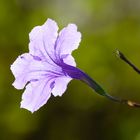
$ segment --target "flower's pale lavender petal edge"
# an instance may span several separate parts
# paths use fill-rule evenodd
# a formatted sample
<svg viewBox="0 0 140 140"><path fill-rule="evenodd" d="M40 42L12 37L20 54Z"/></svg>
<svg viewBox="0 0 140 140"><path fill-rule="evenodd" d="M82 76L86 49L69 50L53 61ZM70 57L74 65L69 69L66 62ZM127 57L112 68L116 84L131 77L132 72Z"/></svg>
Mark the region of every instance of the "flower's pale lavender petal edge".
<svg viewBox="0 0 140 140"><path fill-rule="evenodd" d="M55 50L58 58L62 60L67 64L74 66L76 66L75 60L74 59L71 55L72 51L78 48L79 44L81 40L81 33L77 31L77 26L74 24L68 24L68 26L64 28L60 31L59 36L56 42Z"/></svg>
<svg viewBox="0 0 140 140"><path fill-rule="evenodd" d="M58 26L56 22L54 20L48 19L42 27L43 33L43 41L45 45L45 51L47 51L51 56L53 54L54 56L54 49L55 45L58 35Z"/></svg>
<svg viewBox="0 0 140 140"><path fill-rule="evenodd" d="M32 57L27 53L26 53L22 55L17 58L11 66L10 68L15 78L15 80L13 84L14 87L18 89L23 89L27 82L24 78L26 74L27 71L29 71L29 67L28 67L30 64L32 60Z"/></svg>
<svg viewBox="0 0 140 140"><path fill-rule="evenodd" d="M48 80L41 80L36 82L32 82L27 85L25 90L22 96L21 106L20 107L28 110L32 112L32 114L35 110L36 111L45 104L46 104L51 95L51 91L52 89L51 84L54 82L51 80L46 79Z"/></svg>
<svg viewBox="0 0 140 140"><path fill-rule="evenodd" d="M62 29L59 34L59 38L57 40L56 50L57 54L61 56L61 55L66 54L71 54L73 50L77 49L81 40L81 33L77 31L77 26L74 24L68 24L68 26Z"/></svg>
<svg viewBox="0 0 140 140"><path fill-rule="evenodd" d="M55 96L62 96L62 94L66 91L68 83L73 79L68 77L64 76L66 77L62 76L64 77L56 78L54 88L52 90L52 94Z"/></svg>
<svg viewBox="0 0 140 140"><path fill-rule="evenodd" d="M58 33L58 28L57 24L54 20L48 19L42 26L38 26L33 28L29 35L30 40L29 47L29 53L35 56L41 57L41 59L47 59L49 62L50 56L49 58L48 53L52 58L54 53L54 49L55 43L58 35L57 31Z"/></svg>
<svg viewBox="0 0 140 140"><path fill-rule="evenodd" d="M76 67L76 63L75 60L71 54L67 54L65 55L61 55L61 58L65 64L66 64Z"/></svg>
<svg viewBox="0 0 140 140"><path fill-rule="evenodd" d="M27 82L34 81L38 81L39 79L44 78L47 73L46 71L46 67L48 71L53 69L53 68L50 64L43 62L42 62L28 53L27 53L25 54L24 54L18 57L15 61L11 66L11 70L15 78L15 82L14 80L13 86L18 89L23 89L24 87L27 83Z"/></svg>

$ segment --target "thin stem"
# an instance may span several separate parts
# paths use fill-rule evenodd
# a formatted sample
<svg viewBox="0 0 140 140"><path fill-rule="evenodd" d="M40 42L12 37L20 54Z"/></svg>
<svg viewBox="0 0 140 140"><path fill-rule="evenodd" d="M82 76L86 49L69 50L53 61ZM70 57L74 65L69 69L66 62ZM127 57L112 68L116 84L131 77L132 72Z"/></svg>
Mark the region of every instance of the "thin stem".
<svg viewBox="0 0 140 140"><path fill-rule="evenodd" d="M124 54L118 50L116 50L116 54L119 58L125 62L131 67L135 70L133 71L135 71L139 74L140 74L140 70L131 62L130 63L130 59L129 61Z"/></svg>
<svg viewBox="0 0 140 140"><path fill-rule="evenodd" d="M106 97L111 100L119 103L125 104L132 107L140 107L140 103L135 102L130 100L118 98L110 95L108 94L106 94Z"/></svg>
<svg viewBox="0 0 140 140"><path fill-rule="evenodd" d="M140 103L139 103L129 100L116 97L115 97L111 95L106 92L105 91L99 84L86 74L84 72L84 79L80 80L82 81L88 85L98 94L105 97L110 100L116 102L123 104L125 104L132 107L140 107Z"/></svg>
<svg viewBox="0 0 140 140"><path fill-rule="evenodd" d="M80 80L86 84L90 87L98 94L104 97L105 97L110 100L116 102L124 104L127 104L128 106L135 107L140 107L140 104L132 101L130 100L123 99L112 96L105 91L98 83L87 74L81 70L73 66L68 65L66 64L61 65L63 66L63 70L65 71L68 76L74 79Z"/></svg>

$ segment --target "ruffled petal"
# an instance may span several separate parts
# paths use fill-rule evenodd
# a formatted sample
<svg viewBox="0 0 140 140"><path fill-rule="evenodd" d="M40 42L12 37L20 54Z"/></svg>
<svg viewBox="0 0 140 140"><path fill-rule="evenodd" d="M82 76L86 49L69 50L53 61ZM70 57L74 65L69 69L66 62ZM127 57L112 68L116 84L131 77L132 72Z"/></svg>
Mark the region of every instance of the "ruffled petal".
<svg viewBox="0 0 140 140"><path fill-rule="evenodd" d="M15 78L15 80L13 84L14 87L18 89L23 89L25 85L27 82L25 78L24 78L26 74L29 70L29 66L32 60L32 57L27 53L24 54L18 57L15 61L11 66L11 70Z"/></svg>
<svg viewBox="0 0 140 140"><path fill-rule="evenodd" d="M13 86L18 89L23 89L24 87L27 83L27 82L36 81L37 81L49 75L57 75L55 74L61 75L61 69L60 67L56 67L52 65L50 65L50 64L39 60L39 58L37 58L27 53L25 54L24 54L18 57L15 62L11 65L11 69L15 77L15 82L14 80Z"/></svg>
<svg viewBox="0 0 140 140"><path fill-rule="evenodd" d="M64 76L66 77L63 76L63 77L56 78L54 85L54 88L52 90L52 94L55 96L62 96L62 94L66 91L68 83L73 79L68 77Z"/></svg>
<svg viewBox="0 0 140 140"><path fill-rule="evenodd" d="M61 55L61 58L65 64L66 64L76 67L76 63L75 60L72 55L68 54L66 55Z"/></svg>
<svg viewBox="0 0 140 140"><path fill-rule="evenodd" d="M32 82L27 85L25 90L22 96L21 106L19 107L24 108L32 112L32 114L35 110L36 111L45 104L46 104L51 95L51 84L53 81L49 79L45 80L47 79L43 80L37 81L36 82Z"/></svg>
<svg viewBox="0 0 140 140"><path fill-rule="evenodd" d="M81 33L77 31L77 26L74 24L69 24L68 26L64 28L60 31L59 36L56 43L56 49L55 47L57 55L62 56L60 55L67 54L71 54L73 50L77 49L81 40Z"/></svg>
<svg viewBox="0 0 140 140"><path fill-rule="evenodd" d="M42 26L38 26L32 29L32 30L29 35L30 39L29 49L29 53L33 54L32 55L41 57L44 61L44 59L48 61L50 62L48 63L53 63L55 59L54 56L54 48L56 40L58 35L57 30L58 32L58 27L56 22L50 19L48 19ZM53 58L53 62L52 60Z"/></svg>

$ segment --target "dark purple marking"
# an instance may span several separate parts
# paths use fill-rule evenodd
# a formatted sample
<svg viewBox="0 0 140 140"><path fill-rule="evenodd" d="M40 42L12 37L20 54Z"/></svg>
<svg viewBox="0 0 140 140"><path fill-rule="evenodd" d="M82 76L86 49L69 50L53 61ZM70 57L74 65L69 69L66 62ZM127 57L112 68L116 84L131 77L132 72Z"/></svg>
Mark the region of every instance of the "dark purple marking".
<svg viewBox="0 0 140 140"><path fill-rule="evenodd" d="M55 85L55 81L53 81L52 83L51 81L50 88L53 89Z"/></svg>
<svg viewBox="0 0 140 140"><path fill-rule="evenodd" d="M42 59L38 56L34 56L32 55L34 60L41 61Z"/></svg>
<svg viewBox="0 0 140 140"><path fill-rule="evenodd" d="M39 81L38 79L31 79L30 82L34 82Z"/></svg>
<svg viewBox="0 0 140 140"><path fill-rule="evenodd" d="M24 59L24 56L20 56L21 59Z"/></svg>

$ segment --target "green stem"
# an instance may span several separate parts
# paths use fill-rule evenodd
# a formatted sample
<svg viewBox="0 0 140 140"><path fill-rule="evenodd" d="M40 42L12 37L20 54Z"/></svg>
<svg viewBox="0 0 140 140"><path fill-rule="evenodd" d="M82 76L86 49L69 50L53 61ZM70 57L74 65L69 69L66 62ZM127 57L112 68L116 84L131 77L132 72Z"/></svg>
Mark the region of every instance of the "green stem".
<svg viewBox="0 0 140 140"><path fill-rule="evenodd" d="M105 91L101 86L90 77L86 74L84 72L84 78L80 81L82 81L88 85L98 94L105 97L110 100L116 102L123 104L125 104L132 107L140 107L140 104L130 100L118 98L119 97L115 97L111 95L106 92Z"/></svg>

